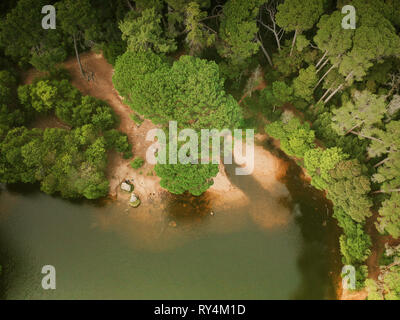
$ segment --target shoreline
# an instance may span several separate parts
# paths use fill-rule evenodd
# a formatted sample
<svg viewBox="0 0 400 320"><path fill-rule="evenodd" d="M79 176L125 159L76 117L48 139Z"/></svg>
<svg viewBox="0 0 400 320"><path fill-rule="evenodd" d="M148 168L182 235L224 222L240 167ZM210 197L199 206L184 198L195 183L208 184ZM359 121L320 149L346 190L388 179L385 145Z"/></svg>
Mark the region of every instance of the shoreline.
<svg viewBox="0 0 400 320"><path fill-rule="evenodd" d="M134 158L139 157L145 159L146 150L153 142L145 141L146 133L157 126L147 119L138 127L130 117L133 112L122 100L114 88L112 82L113 68L102 55L90 51L81 55L81 60L87 70L96 70L94 81L89 82L80 76L79 69L75 58L68 59L63 65L71 73L71 83L84 94L89 95L107 102L119 118L120 122L117 129L126 134L132 146L132 151ZM130 165L130 160L123 159L122 155L112 150L108 155L107 178L110 183L108 198L114 202L125 203L129 211L128 203L130 194L120 190L120 183L126 179L134 179L134 191L142 202L141 207L148 206L155 202L163 202L166 194L171 194L159 185L160 178L155 175L154 166L146 163L140 169L133 169ZM269 136L258 134L255 137L258 144L254 145L255 164L251 177L265 190L272 194L271 199L280 199L290 197L290 193L284 184L279 180L286 175L288 164L285 160L273 154L261 145ZM233 184L227 173L224 165L220 163L218 175L214 178L214 183L206 192L211 201L212 210L228 210L249 205L251 200L242 189ZM268 229L287 225L291 220L290 210L285 208L284 214L274 219L274 215L263 215L259 212L249 213L254 222L262 228ZM38 73L33 69L26 74L25 83L30 83ZM283 206L277 201L270 206L271 212L282 211ZM274 146L279 148L279 141L274 141ZM305 180L307 180L307 173L303 170Z"/></svg>

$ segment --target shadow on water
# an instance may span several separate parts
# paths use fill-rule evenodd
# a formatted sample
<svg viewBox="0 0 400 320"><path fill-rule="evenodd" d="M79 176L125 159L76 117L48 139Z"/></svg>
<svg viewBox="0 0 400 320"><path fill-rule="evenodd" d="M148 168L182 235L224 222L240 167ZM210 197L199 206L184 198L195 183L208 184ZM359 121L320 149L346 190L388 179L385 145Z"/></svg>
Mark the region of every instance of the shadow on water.
<svg viewBox="0 0 400 320"><path fill-rule="evenodd" d="M289 164L285 176L281 178L280 182L284 183L289 191L291 200L287 198L279 199L269 191L265 189L252 175L239 176L235 174L236 164L225 165L226 172L232 184L239 188L249 198L249 204L242 208L228 209L231 215L245 210L250 213L269 209L265 206L270 202L278 202L282 206L288 208L291 213L291 218L298 227L302 238L301 251L297 260L297 267L301 274L300 284L291 297L293 299L335 299L335 280L340 271L340 258L338 242L339 230L335 221L332 217L332 205L325 197L324 193L316 189L302 178L302 170L293 159L288 158L281 150L273 146L272 141L267 139L262 146L271 153ZM186 225L191 227L197 223L201 224L209 219L213 204L206 193L199 197L192 196L188 194L170 197L166 210L168 219L176 222L180 225ZM272 212L271 214L279 216L280 212Z"/></svg>
<svg viewBox="0 0 400 320"><path fill-rule="evenodd" d="M323 297L330 299L336 299L335 287L341 264L340 259L339 243L338 239L340 231L336 221L332 216L333 211L332 204L325 196L324 192L315 189L309 182L305 181L301 167L292 159L286 156L284 152L273 146L271 140L266 140L263 147L278 157L289 163L286 174L281 180L286 186L291 194L294 207L295 222L299 227L304 241L301 254L298 260L298 266L302 274L302 282L292 299L319 299ZM327 283L326 287L315 285L323 282Z"/></svg>
<svg viewBox="0 0 400 320"><path fill-rule="evenodd" d="M170 222L173 221L181 225L197 223L201 223L210 217L210 212L212 211L211 200L206 192L200 196L194 196L187 193L181 195L170 195L166 206L167 218Z"/></svg>
<svg viewBox="0 0 400 320"><path fill-rule="evenodd" d="M336 222L332 217L332 205L325 197L324 193L314 188L302 178L302 170L293 159L288 158L281 150L273 146L271 140L267 140L263 143L262 147L289 164L285 176L279 180L286 185L292 200L281 199L281 204L289 207L295 223L299 228L303 242L297 262L301 275L301 282L291 299L335 299L335 282L336 276L339 272L340 258L338 243L338 236L339 230ZM243 191L249 199L249 211L261 209L257 204L266 203L272 196L270 192L262 187L251 175L245 176L237 176L234 171L237 165L225 165L227 174L231 182Z"/></svg>

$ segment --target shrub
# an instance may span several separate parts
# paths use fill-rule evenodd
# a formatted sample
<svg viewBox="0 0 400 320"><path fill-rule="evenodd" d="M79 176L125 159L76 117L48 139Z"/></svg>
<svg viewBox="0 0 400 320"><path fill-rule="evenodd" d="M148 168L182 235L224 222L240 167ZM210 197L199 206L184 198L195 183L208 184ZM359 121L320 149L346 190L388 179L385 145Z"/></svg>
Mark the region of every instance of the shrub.
<svg viewBox="0 0 400 320"><path fill-rule="evenodd" d="M144 162L145 162L142 158L138 157L136 158L131 162L131 166L133 169L137 169L143 166Z"/></svg>

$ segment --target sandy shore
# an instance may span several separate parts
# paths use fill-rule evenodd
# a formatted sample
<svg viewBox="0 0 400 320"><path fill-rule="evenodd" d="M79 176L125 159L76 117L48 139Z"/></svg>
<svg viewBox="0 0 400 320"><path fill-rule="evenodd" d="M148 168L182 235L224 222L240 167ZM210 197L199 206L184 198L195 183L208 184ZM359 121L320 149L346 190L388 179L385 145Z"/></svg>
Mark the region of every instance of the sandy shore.
<svg viewBox="0 0 400 320"><path fill-rule="evenodd" d="M156 127L151 121L146 120L139 127L130 118L132 111L122 100L114 88L112 82L113 68L101 54L90 52L81 55L81 60L84 70L94 73L94 81L88 81L81 76L76 59L72 57L62 65L70 72L72 79L72 84L80 90L83 94L92 96L105 101L111 106L120 119L118 130L126 133L132 146L133 157L141 157L145 159L145 152L152 143L145 140L147 132ZM141 168L135 170L130 167L130 160L123 159L121 155L115 152L110 152L108 156L109 161L107 175L110 182L110 198L126 202L129 198L129 194L122 192L119 187L120 183L126 179L134 179L135 192L142 201L142 205L159 200L166 191L159 184L160 179L154 173L154 166L147 163ZM279 198L288 196L288 192L285 186L279 180L286 172L286 164L261 147L255 145L254 156L255 165L252 175L262 188L270 191L273 197ZM249 200L245 193L236 186L231 183L225 171L224 166L220 164L220 170L214 181L214 185L207 191L210 195L213 203L213 208L235 208L248 205ZM35 70L31 70L25 76L25 83L29 83L37 76L41 74ZM256 136L260 140L265 139L265 136Z"/></svg>

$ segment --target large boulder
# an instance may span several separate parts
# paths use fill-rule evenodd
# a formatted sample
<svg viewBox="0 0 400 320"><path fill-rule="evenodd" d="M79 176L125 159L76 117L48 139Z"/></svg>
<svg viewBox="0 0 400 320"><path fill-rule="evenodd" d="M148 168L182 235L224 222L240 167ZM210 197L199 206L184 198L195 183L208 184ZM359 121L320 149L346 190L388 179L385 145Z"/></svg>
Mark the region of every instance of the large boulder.
<svg viewBox="0 0 400 320"><path fill-rule="evenodd" d="M133 185L126 182L122 182L121 186L121 190L126 192L130 192L129 193L133 191Z"/></svg>

